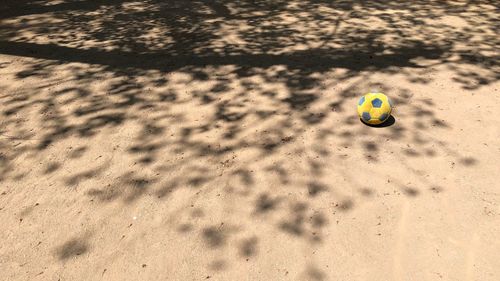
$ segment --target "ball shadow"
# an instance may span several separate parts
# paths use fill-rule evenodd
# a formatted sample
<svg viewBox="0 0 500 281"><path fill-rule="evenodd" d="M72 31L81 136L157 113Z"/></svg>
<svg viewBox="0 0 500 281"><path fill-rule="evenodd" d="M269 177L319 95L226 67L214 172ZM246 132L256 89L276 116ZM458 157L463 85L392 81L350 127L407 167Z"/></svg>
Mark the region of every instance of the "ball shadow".
<svg viewBox="0 0 500 281"><path fill-rule="evenodd" d="M396 120L392 115L386 120L386 121L380 124L375 125L366 123L360 118L360 121L364 124L370 127L378 128L382 128L391 126L395 124Z"/></svg>

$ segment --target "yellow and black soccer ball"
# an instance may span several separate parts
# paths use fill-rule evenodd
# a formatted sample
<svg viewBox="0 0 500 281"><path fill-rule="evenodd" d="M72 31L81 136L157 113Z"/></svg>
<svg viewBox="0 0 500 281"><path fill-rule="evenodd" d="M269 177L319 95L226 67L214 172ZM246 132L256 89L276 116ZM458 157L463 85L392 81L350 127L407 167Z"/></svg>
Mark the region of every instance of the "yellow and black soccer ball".
<svg viewBox="0 0 500 281"><path fill-rule="evenodd" d="M365 95L359 100L357 107L357 111L360 118L364 123L372 125L376 125L381 124L388 120L391 114L393 105L390 99L385 95L381 93L372 92Z"/></svg>

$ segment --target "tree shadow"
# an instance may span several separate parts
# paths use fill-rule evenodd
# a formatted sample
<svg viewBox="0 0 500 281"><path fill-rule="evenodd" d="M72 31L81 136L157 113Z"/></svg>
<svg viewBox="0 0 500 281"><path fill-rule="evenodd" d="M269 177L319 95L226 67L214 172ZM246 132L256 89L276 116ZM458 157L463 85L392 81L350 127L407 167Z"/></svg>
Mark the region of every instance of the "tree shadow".
<svg viewBox="0 0 500 281"><path fill-rule="evenodd" d="M56 254L59 260L63 261L67 260L71 258L77 257L88 252L89 250L89 246L87 241L89 237L87 235L85 236L71 239L66 242L62 245L56 249Z"/></svg>

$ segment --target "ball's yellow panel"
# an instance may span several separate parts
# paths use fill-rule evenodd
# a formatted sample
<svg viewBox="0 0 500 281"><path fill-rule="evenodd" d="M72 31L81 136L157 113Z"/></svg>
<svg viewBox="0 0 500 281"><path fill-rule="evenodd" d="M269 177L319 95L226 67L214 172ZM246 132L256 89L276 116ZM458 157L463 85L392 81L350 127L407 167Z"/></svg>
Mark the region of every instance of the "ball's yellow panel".
<svg viewBox="0 0 500 281"><path fill-rule="evenodd" d="M376 108L372 107L370 111L371 118L374 119L379 119L381 115L385 113L385 111L380 108Z"/></svg>
<svg viewBox="0 0 500 281"><path fill-rule="evenodd" d="M358 114L361 116L363 112L368 112L370 111L372 107L370 102L367 102L365 99L365 102L360 106L358 106Z"/></svg>
<svg viewBox="0 0 500 281"><path fill-rule="evenodd" d="M380 109L380 110L389 115L391 114L392 110L392 109L388 101L386 102L384 102L381 108Z"/></svg>
<svg viewBox="0 0 500 281"><path fill-rule="evenodd" d="M371 120L368 122L366 122L373 125L377 125L382 123L383 122L379 121L379 119L375 119Z"/></svg>
<svg viewBox="0 0 500 281"><path fill-rule="evenodd" d="M392 110L391 104L388 97L387 96L382 94L382 97L380 97L383 101L382 107L384 111L390 115L390 114Z"/></svg>

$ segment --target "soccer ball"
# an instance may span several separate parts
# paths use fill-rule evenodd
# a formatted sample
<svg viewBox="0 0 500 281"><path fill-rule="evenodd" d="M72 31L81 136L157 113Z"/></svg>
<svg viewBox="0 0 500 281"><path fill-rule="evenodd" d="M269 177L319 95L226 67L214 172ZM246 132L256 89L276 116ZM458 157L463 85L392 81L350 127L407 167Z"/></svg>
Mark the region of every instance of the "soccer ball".
<svg viewBox="0 0 500 281"><path fill-rule="evenodd" d="M357 111L360 118L363 122L372 125L376 125L384 123L390 116L393 107L392 103L388 97L382 93L369 93L360 98L357 107Z"/></svg>

